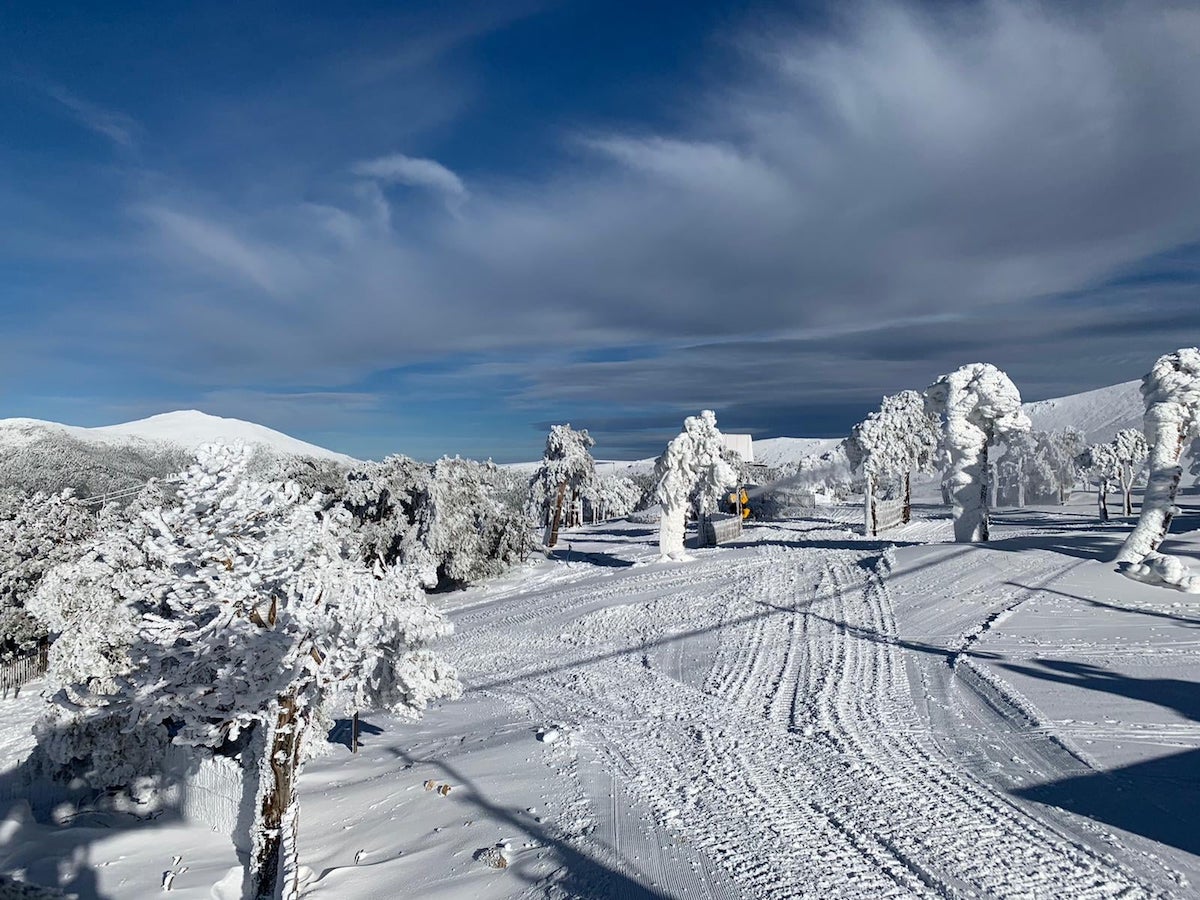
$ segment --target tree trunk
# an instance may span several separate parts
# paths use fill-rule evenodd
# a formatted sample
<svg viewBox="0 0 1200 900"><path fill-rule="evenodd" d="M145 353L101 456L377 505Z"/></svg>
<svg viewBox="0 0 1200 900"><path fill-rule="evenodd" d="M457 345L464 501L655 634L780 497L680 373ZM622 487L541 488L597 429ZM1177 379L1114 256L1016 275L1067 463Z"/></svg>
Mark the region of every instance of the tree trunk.
<svg viewBox="0 0 1200 900"><path fill-rule="evenodd" d="M912 506L911 481L911 472L906 471L904 478L904 494L903 517L903 523L907 524L911 522Z"/></svg>
<svg viewBox="0 0 1200 900"><path fill-rule="evenodd" d="M284 852L288 849L295 852L294 835L286 836L285 831L296 827L296 806L295 783L305 722L298 710L295 695L289 694L279 698L277 721L264 746L264 750L268 755L260 767L260 777L266 781L259 789L261 800L258 806L253 855L251 861L251 896L256 900L272 900L297 896L298 887L294 882L297 867L284 865Z"/></svg>
<svg viewBox="0 0 1200 900"><path fill-rule="evenodd" d="M864 527L865 535L869 537L877 535L877 529L875 513L874 490L874 479L872 475L867 475L865 483L864 500Z"/></svg>
<svg viewBox="0 0 1200 900"><path fill-rule="evenodd" d="M1023 456L1018 462L1017 471L1017 502L1018 508L1024 508L1026 503L1025 460Z"/></svg>
<svg viewBox="0 0 1200 900"><path fill-rule="evenodd" d="M1105 523L1109 521L1109 515L1107 503L1108 485L1107 479L1100 477L1099 482L1098 499L1099 519L1101 523Z"/></svg>
<svg viewBox="0 0 1200 900"><path fill-rule="evenodd" d="M999 490L997 465L993 463L984 467L988 481L987 508L990 509L999 507Z"/></svg>
<svg viewBox="0 0 1200 900"><path fill-rule="evenodd" d="M1149 461L1149 474L1144 494L1139 520L1120 550L1115 562L1140 563L1148 554L1156 551L1168 533L1175 510L1174 502L1183 470L1179 463L1183 449L1187 423L1168 415L1163 415L1160 420L1152 419L1152 412L1148 410L1146 420L1148 437L1154 434Z"/></svg>
<svg viewBox="0 0 1200 900"><path fill-rule="evenodd" d="M567 486L567 484L564 480L559 486L553 515L549 529L549 535L545 545L548 547L554 547L557 542L564 498Z"/></svg>
<svg viewBox="0 0 1200 900"><path fill-rule="evenodd" d="M1123 497L1123 515L1128 516L1132 515L1132 492L1133 480L1132 463L1129 461L1124 461L1121 466L1121 485Z"/></svg>
<svg viewBox="0 0 1200 900"><path fill-rule="evenodd" d="M989 483L991 470L988 459L989 454L988 445L991 437L989 433L988 440L983 444L980 470L984 481L980 486L982 513L978 528L979 542L987 542L990 536L989 519L990 514L989 495Z"/></svg>

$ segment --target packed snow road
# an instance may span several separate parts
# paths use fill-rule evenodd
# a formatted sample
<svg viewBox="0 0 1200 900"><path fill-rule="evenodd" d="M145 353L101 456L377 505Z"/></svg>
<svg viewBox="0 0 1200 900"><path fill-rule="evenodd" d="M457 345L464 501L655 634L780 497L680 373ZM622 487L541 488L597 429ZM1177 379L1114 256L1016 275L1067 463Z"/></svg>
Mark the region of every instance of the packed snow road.
<svg viewBox="0 0 1200 900"><path fill-rule="evenodd" d="M990 624L1019 606L1030 591L996 587L1005 580L1047 585L1080 561L1048 552L1013 553L1001 572L990 552L946 545L900 550L855 536L835 521L755 527L740 547L702 551L688 564L651 564L653 535L647 527L626 524L568 534L561 555L568 561L540 577L463 596L451 609L458 633L444 646L472 696L504 704L568 737L558 774L573 780L574 845L622 885L616 895L687 897L1153 897L1191 894L1185 879L1151 851L1123 844L1114 834L1015 798L964 745L961 732L1050 778L1078 772L1081 761L995 700L971 658ZM911 626L898 627L892 585L900 585ZM577 879L562 894L612 895L613 885L584 888Z"/></svg>

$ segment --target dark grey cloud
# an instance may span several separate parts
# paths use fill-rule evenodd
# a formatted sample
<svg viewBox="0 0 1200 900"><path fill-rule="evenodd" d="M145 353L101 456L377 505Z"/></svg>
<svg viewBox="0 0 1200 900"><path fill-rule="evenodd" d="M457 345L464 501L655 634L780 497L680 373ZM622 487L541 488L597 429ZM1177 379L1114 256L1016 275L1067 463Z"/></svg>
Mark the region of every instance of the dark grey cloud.
<svg viewBox="0 0 1200 900"><path fill-rule="evenodd" d="M502 378L517 408L549 403L616 404L679 411L711 406L754 429L766 418L804 433L803 409L833 429L836 409L852 410L900 387L921 387L942 371L978 358L1008 367L1032 397L1136 377L1159 352L1196 341L1195 283L1112 285L1144 261L1200 242L1200 11L1192 4L1141 2L1054 5L992 0L959 7L878 2L844 5L826 30L741 35L742 65L720 89L681 98L670 128L644 126L567 134L567 161L532 176L455 172L417 147L379 145L380 130L368 128L373 143L334 151L322 134L320 164L274 171L278 158L245 152L235 187L164 172L141 180L128 206L137 281L121 319L144 322L138 360L183 380L194 370L208 388L313 385L335 392L379 372L431 360L484 359L427 380L425 390L451 392L480 378ZM420 160L455 192L453 208L389 191L388 179L363 159ZM583 351L633 345L654 348L641 358L605 364ZM81 330L111 333L111 310L79 314ZM213 120L238 128L262 102ZM629 445L640 428L612 426ZM257 168L264 175L259 190L244 190ZM299 133L293 109L284 132Z"/></svg>

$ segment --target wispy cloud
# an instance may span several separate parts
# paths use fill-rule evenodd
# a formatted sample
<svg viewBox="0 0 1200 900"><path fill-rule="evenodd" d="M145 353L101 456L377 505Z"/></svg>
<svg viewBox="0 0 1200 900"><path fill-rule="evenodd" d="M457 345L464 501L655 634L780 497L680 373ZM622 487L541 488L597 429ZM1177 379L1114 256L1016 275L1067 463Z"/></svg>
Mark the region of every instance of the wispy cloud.
<svg viewBox="0 0 1200 900"><path fill-rule="evenodd" d="M400 184L425 189L443 196L448 205L457 209L468 199L469 193L461 178L448 168L434 160L407 156L397 153L353 164L351 170L354 174L388 183Z"/></svg>
<svg viewBox="0 0 1200 900"><path fill-rule="evenodd" d="M235 233L228 227L193 214L182 212L162 206L147 205L138 207L134 210L158 229L159 236L164 239L166 246L181 251L193 261L208 265L212 264L226 271L272 295L281 294L286 271L291 266L279 253L259 246Z"/></svg>
<svg viewBox="0 0 1200 900"><path fill-rule="evenodd" d="M139 128L137 122L130 116L83 99L59 85L43 82L40 86L44 92L66 110L77 123L124 149L134 149Z"/></svg>

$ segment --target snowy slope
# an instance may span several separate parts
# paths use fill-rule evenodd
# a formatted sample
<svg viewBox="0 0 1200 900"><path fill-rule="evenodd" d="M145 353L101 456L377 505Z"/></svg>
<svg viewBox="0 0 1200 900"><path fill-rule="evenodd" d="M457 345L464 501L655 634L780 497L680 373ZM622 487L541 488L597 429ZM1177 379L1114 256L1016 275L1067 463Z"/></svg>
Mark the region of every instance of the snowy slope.
<svg viewBox="0 0 1200 900"><path fill-rule="evenodd" d="M57 434L63 434L85 443L112 445L137 445L144 441L172 445L189 451L206 442L246 443L266 447L282 455L298 455L345 462L354 462L351 457L297 439L264 426L236 419L214 416L195 410L185 410L161 414L128 423L91 428L65 425L32 419L0 419L0 450L16 449Z"/></svg>
<svg viewBox="0 0 1200 900"><path fill-rule="evenodd" d="M1126 428L1141 429L1144 407L1140 391L1140 379L1065 397L1027 403L1022 406L1037 431L1053 431L1071 427L1085 431L1088 443L1108 441L1120 430Z"/></svg>

